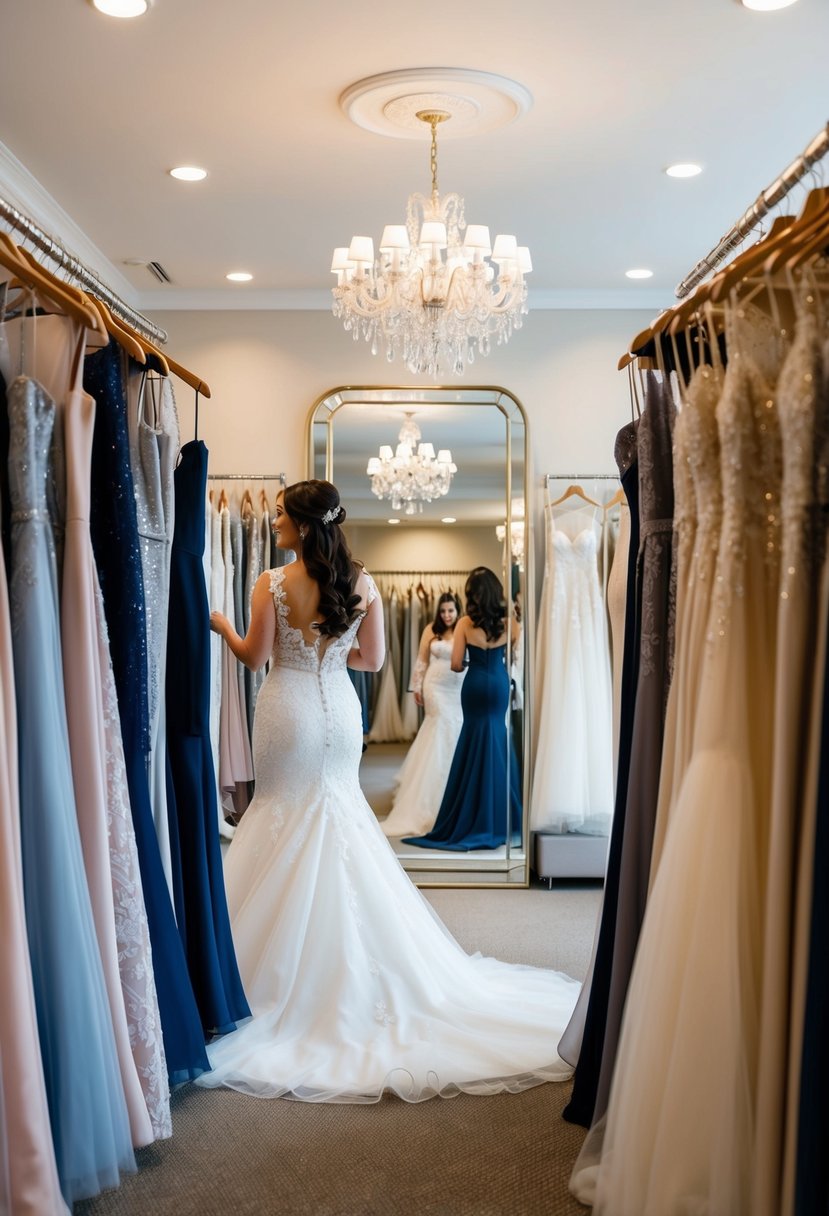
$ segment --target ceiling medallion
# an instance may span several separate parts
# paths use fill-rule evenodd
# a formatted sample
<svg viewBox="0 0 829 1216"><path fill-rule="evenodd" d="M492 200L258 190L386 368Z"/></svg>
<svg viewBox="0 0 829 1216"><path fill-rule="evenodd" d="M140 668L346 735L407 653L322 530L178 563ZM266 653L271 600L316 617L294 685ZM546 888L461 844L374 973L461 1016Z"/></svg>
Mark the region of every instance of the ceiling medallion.
<svg viewBox="0 0 829 1216"><path fill-rule="evenodd" d="M506 343L527 312L526 276L532 268L528 247L518 246L514 235L498 235L493 246L486 225L466 225L464 200L458 193L439 195L437 175L437 130L451 119L472 130L483 113L489 128L512 120L532 103L524 87L494 76L502 87L494 94L499 105L487 104L486 90L479 79L487 74L473 73L478 94L459 98L448 76L464 75L452 69L428 69L381 76L352 86L341 98L342 107L361 125L380 131L385 123L393 128L384 133L410 137L408 132L430 126L432 187L428 196L416 192L409 197L405 224L385 226L376 258L372 237L354 235L349 246L336 248L330 270L338 276L333 292L333 311L356 340L364 336L374 355L383 350L389 363L399 354L411 373L438 377L448 371L460 376L477 355L487 356L494 344ZM404 84L432 86L434 91L387 95L393 77L405 77ZM366 98L372 99L372 114L366 108Z"/></svg>

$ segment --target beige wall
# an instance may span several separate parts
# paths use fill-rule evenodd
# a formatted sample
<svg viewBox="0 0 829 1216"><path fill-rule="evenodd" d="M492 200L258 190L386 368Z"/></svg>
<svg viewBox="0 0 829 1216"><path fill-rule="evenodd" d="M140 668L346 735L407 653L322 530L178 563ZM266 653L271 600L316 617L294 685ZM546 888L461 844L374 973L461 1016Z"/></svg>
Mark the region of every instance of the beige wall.
<svg viewBox="0 0 829 1216"><path fill-rule="evenodd" d="M353 525L347 522L346 529L350 547L370 571L387 570L406 570L423 571L438 570L467 571L477 565L486 565L500 574L503 569L503 546L497 539L494 526L476 527L449 525L438 527Z"/></svg>
<svg viewBox="0 0 829 1216"><path fill-rule="evenodd" d="M312 402L333 386L352 384L417 384L425 381L406 372L398 361L391 365L371 355L363 340L356 344L329 313L308 311L236 312L172 311L152 314L169 333L168 350L210 384L213 396L201 409L201 433L211 451L211 465L218 471L260 472L285 470L291 481L305 475L305 424ZM529 419L535 472L612 471L614 434L629 417L627 379L615 366L630 337L648 323L649 313L636 311L542 311L528 315L523 328L507 345L471 366L464 380L470 384L497 384L510 390L523 403ZM177 393L184 432L192 435L193 392L178 382Z"/></svg>
<svg viewBox="0 0 829 1216"><path fill-rule="evenodd" d="M306 476L306 422L313 402L331 388L344 385L417 384L425 381L406 372L398 361L393 364L372 356L363 340L356 344L329 313L318 311L155 312L152 317L169 332L169 352L210 384L213 395L200 409L200 434L210 450L210 468L217 472L263 473L285 471L289 481ZM649 311L549 311L531 312L511 342L468 368L466 383L499 385L511 391L523 404L530 424L534 524L540 522L543 472L614 472L613 448L616 432L630 417L627 377L616 370L617 359L631 337L649 323ZM184 439L193 436L193 392L178 381L176 388ZM540 557L541 529L536 527L535 557Z"/></svg>

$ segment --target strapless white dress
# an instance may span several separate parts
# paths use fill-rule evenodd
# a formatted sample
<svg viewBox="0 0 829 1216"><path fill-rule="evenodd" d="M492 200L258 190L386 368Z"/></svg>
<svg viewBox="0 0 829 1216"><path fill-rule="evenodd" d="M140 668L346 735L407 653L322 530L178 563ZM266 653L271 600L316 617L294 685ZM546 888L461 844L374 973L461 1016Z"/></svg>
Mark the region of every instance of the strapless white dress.
<svg viewBox="0 0 829 1216"><path fill-rule="evenodd" d="M429 663L423 678L424 720L399 771L396 792L391 812L381 825L387 837L419 836L427 834L434 825L440 806L463 720L460 696L464 673L452 672L450 664L453 643L435 638L431 643Z"/></svg>

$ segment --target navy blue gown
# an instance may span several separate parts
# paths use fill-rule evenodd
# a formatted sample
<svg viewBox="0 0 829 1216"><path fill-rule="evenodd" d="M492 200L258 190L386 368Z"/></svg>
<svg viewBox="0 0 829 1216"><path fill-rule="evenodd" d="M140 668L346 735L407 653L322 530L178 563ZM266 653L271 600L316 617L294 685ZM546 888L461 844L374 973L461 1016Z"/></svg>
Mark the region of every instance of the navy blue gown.
<svg viewBox="0 0 829 1216"><path fill-rule="evenodd" d="M169 608L166 689L168 780L168 802L175 863L180 869L179 929L186 952L190 976L205 1032L218 1033L234 1030L238 1020L251 1016L236 963L227 906L218 828L217 790L209 731L210 681L210 644L209 609L202 562L205 542L205 504L208 452L201 440L184 444L175 474L175 526L172 550Z"/></svg>
<svg viewBox="0 0 829 1216"><path fill-rule="evenodd" d="M132 815L146 908L168 1074L172 1085L191 1079L209 1068L202 1028L164 874L152 812L148 779L149 731L145 603L139 535L129 452L127 410L119 349L113 343L85 358L84 387L97 401L93 441L90 530L106 615L118 702Z"/></svg>
<svg viewBox="0 0 829 1216"><path fill-rule="evenodd" d="M438 815L432 831L425 836L406 838L404 842L427 848L463 851L500 847L506 841L507 797L509 789L509 814L511 836L521 832L522 806L517 762L511 737L507 733L506 718L510 697L510 682L505 663L506 644L486 649L471 644L467 650L469 665L461 690L463 722Z"/></svg>
<svg viewBox="0 0 829 1216"><path fill-rule="evenodd" d="M621 711L615 799L598 941L580 1052L576 1066L570 1101L562 1112L564 1120L590 1128L593 1119L599 1087L611 986L628 794L628 781L632 757L633 729L639 668L641 624L637 587L638 558L640 534L639 511L638 421L624 425L617 437L615 451L621 482L630 510L630 530L621 690Z"/></svg>

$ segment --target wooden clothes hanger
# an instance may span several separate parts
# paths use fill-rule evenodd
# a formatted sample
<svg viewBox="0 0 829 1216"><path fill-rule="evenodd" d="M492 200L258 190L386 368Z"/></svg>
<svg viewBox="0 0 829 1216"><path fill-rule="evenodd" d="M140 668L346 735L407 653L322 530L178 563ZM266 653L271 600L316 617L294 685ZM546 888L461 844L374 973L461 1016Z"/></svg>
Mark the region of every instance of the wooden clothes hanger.
<svg viewBox="0 0 829 1216"><path fill-rule="evenodd" d="M606 516L616 505L627 505L627 500L623 489L620 487L616 492L603 506L603 510Z"/></svg>
<svg viewBox="0 0 829 1216"><path fill-rule="evenodd" d="M641 350L666 330L675 337L692 322L703 305L709 301L716 303L756 265L762 262L768 254L798 222L791 216L777 216L773 222L769 232L748 249L737 255L730 263L711 278L697 287L693 294L673 307L664 311L650 326L635 336L630 342L629 351L620 357L617 367L622 371L636 356L636 352ZM807 206L814 208L819 200L808 203L811 196L819 192L813 190L807 198Z"/></svg>
<svg viewBox="0 0 829 1216"><path fill-rule="evenodd" d="M102 318L88 299L76 289L58 279L39 265L26 250L17 247L5 231L0 231L0 264L12 273L25 286L43 295L62 312L85 327L105 334Z"/></svg>
<svg viewBox="0 0 829 1216"><path fill-rule="evenodd" d="M557 499L548 504L551 508L561 504L571 497L577 496L583 499L587 503L595 507L601 507L600 503L589 497L581 486L577 484L574 484L569 486L563 494Z"/></svg>

